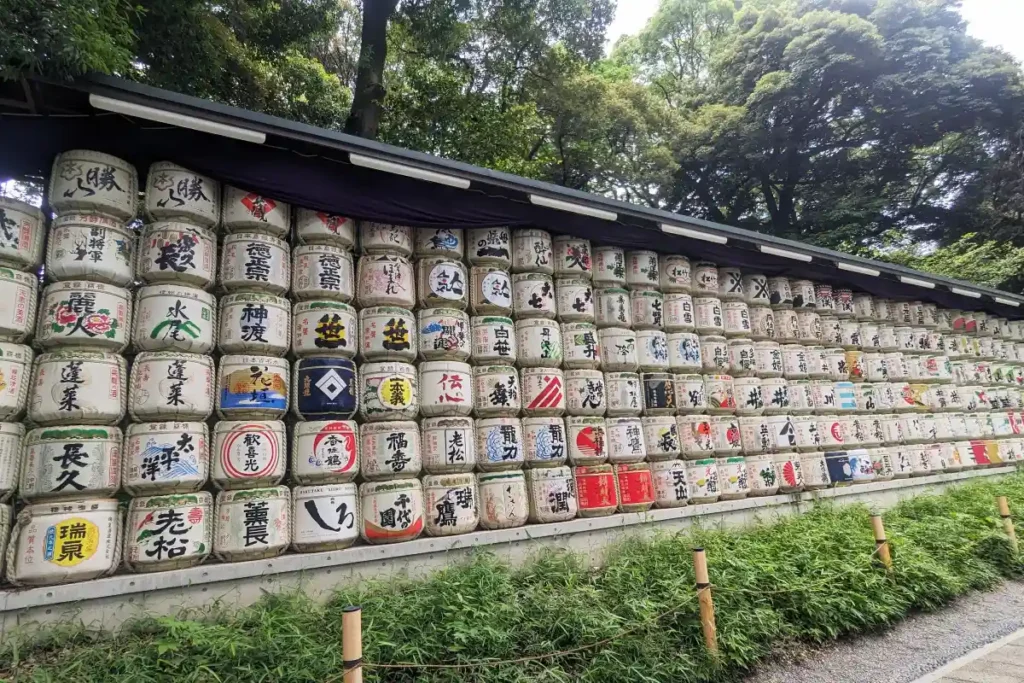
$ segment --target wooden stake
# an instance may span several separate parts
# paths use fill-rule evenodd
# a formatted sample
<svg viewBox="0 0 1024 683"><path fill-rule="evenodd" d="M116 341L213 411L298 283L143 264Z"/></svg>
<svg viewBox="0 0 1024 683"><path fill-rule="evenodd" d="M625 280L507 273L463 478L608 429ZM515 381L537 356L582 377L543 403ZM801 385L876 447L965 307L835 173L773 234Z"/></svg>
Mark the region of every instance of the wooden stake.
<svg viewBox="0 0 1024 683"><path fill-rule="evenodd" d="M1014 526L1006 496L999 496L997 499L999 513L1003 520L1004 530L1008 537L1014 553L1017 553L1019 549Z"/></svg>
<svg viewBox="0 0 1024 683"><path fill-rule="evenodd" d="M713 602L704 548L694 548L693 553L693 560L699 605L700 618L707 648L714 655L718 654L717 636Z"/></svg>
<svg viewBox="0 0 1024 683"><path fill-rule="evenodd" d="M872 514L871 521L879 559L888 571L892 569L892 561L890 551L885 532L882 518L880 514Z"/></svg>
<svg viewBox="0 0 1024 683"><path fill-rule="evenodd" d="M348 606L343 609L342 622L344 683L362 683L362 644L361 621L361 606Z"/></svg>

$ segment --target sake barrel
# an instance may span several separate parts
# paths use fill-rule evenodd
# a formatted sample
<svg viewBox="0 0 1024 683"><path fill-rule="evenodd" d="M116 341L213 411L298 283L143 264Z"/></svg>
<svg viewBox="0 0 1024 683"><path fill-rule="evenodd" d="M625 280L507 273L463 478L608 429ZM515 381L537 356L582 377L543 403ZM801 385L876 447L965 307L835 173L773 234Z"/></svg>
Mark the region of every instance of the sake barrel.
<svg viewBox="0 0 1024 683"><path fill-rule="evenodd" d="M525 463L527 467L532 468L555 467L563 465L567 459L567 444L564 420L559 417L529 417L523 419L522 423L525 442Z"/></svg>
<svg viewBox="0 0 1024 683"><path fill-rule="evenodd" d="M371 422L389 420L413 419L417 416L419 402L416 370L411 364L392 362L366 363L361 366L359 374L359 411L363 419Z"/></svg>
<svg viewBox="0 0 1024 683"><path fill-rule="evenodd" d="M626 252L625 284L631 289L658 288L660 276L658 256L657 252L646 250L635 250Z"/></svg>
<svg viewBox="0 0 1024 683"><path fill-rule="evenodd" d="M578 278L564 278L555 280L556 292L556 307L558 320L562 322L595 322L595 299L593 289L589 280Z"/></svg>
<svg viewBox="0 0 1024 683"><path fill-rule="evenodd" d="M417 288L420 307L448 306L454 308L465 309L468 304L469 276L461 262L443 257L431 257L419 260L417 264ZM551 301L553 310L553 291L551 291Z"/></svg>
<svg viewBox="0 0 1024 683"><path fill-rule="evenodd" d="M411 310L416 302L416 288L412 265L405 257L389 254L364 255L359 259L357 281L357 299L361 307L392 306Z"/></svg>
<svg viewBox="0 0 1024 683"><path fill-rule="evenodd" d="M37 270L43 259L43 250L45 223L45 217L40 209L25 202L0 196L0 265L20 270Z"/></svg>
<svg viewBox="0 0 1024 683"><path fill-rule="evenodd" d="M613 465L616 477L616 484L618 489L619 503L618 510L623 513L630 512L642 512L650 509L653 505L655 500L653 479L649 465L645 463L621 463Z"/></svg>
<svg viewBox="0 0 1024 683"><path fill-rule="evenodd" d="M214 363L212 357L206 355L171 352L146 352L138 355L134 360L131 372L128 401L128 410L133 420L142 422L160 420L197 421L206 420L212 413L214 405Z"/></svg>
<svg viewBox="0 0 1024 683"><path fill-rule="evenodd" d="M717 296L723 301L737 301L742 302L744 298L743 283L743 278L740 268L729 266L723 266L718 268L718 291Z"/></svg>
<svg viewBox="0 0 1024 683"><path fill-rule="evenodd" d="M834 383L829 380L813 380L811 384L813 408L815 412L820 413L834 411L836 408Z"/></svg>
<svg viewBox="0 0 1024 683"><path fill-rule="evenodd" d="M743 301L750 306L754 306L765 307L770 305L770 294L768 286L768 279L766 275L758 273L749 273L741 277L741 285L743 296Z"/></svg>
<svg viewBox="0 0 1024 683"><path fill-rule="evenodd" d="M701 413L706 411L708 407L704 384L703 376L696 374L677 374L672 377L676 397L675 401L679 414Z"/></svg>
<svg viewBox="0 0 1024 683"><path fill-rule="evenodd" d="M244 231L254 231L269 234L279 239L287 236L291 222L291 208L287 203L247 190L225 184L223 196L222 223L225 233L238 233Z"/></svg>
<svg viewBox="0 0 1024 683"><path fill-rule="evenodd" d="M607 401L607 413L608 417L627 416L639 416L642 409L642 389L639 374L630 372L604 372Z"/></svg>
<svg viewBox="0 0 1024 683"><path fill-rule="evenodd" d="M739 454L742 448L738 418L731 415L715 415L710 417L715 453L720 456Z"/></svg>
<svg viewBox="0 0 1024 683"><path fill-rule="evenodd" d="M672 415L676 413L675 392L672 375L668 373L641 373L641 379L643 406L644 415Z"/></svg>
<svg viewBox="0 0 1024 683"><path fill-rule="evenodd" d="M789 379L799 379L808 377L809 371L809 366L804 345L794 344L786 344L781 346L783 362L783 376Z"/></svg>
<svg viewBox="0 0 1024 683"><path fill-rule="evenodd" d="M721 489L720 500L733 500L746 498L750 491L746 462L742 455L715 459L719 474L719 481Z"/></svg>
<svg viewBox="0 0 1024 683"><path fill-rule="evenodd" d="M829 487L830 483L828 468L824 453L820 451L808 453L801 453L799 460L801 473L803 477L803 482L805 490L820 490Z"/></svg>
<svg viewBox="0 0 1024 683"><path fill-rule="evenodd" d="M512 316L513 301L511 280L509 272L495 266L472 266L470 273L470 309L473 314L479 316L491 315L496 316Z"/></svg>
<svg viewBox="0 0 1024 683"><path fill-rule="evenodd" d="M218 347L221 352L227 354L253 353L279 356L287 352L290 342L291 304L287 299L276 296L250 292L226 295L220 298ZM335 336L336 330L326 330L324 334L328 338Z"/></svg>
<svg viewBox="0 0 1024 683"><path fill-rule="evenodd" d="M573 473L577 490L580 517L593 517L610 515L615 512L618 507L618 488L614 469L612 465L592 465L575 467Z"/></svg>
<svg viewBox="0 0 1024 683"><path fill-rule="evenodd" d="M649 371L668 370L670 366L667 336L664 331L651 329L636 330L637 357L640 369Z"/></svg>
<svg viewBox="0 0 1024 683"><path fill-rule="evenodd" d="M287 441L284 423L280 421L225 420L215 423L213 435L214 446L211 456L211 480L220 489L240 489L274 485L280 482L285 474L287 463Z"/></svg>
<svg viewBox="0 0 1024 683"><path fill-rule="evenodd" d="M894 472L892 463L888 448L878 448L870 449L871 458L876 480L884 481L894 479ZM959 454L954 444L948 444L955 454L959 459Z"/></svg>
<svg viewBox="0 0 1024 683"><path fill-rule="evenodd" d="M21 423L0 423L0 503L8 501L14 493L18 486L18 480L20 472L20 463L22 455L22 444L25 433L25 426ZM1 532L0 537L5 536Z"/></svg>
<svg viewBox="0 0 1024 683"><path fill-rule="evenodd" d="M515 324L517 347L517 357L520 367L544 367L557 368L561 366L562 360L562 336L559 324L553 320L543 319L516 320Z"/></svg>
<svg viewBox="0 0 1024 683"><path fill-rule="evenodd" d="M353 307L341 302L325 300L321 301L303 301L294 305L291 318L292 326L291 334L292 350L299 357L314 355L334 355L352 358L356 355L358 334L356 311ZM235 297L255 296L253 295L231 295Z"/></svg>
<svg viewBox="0 0 1024 683"><path fill-rule="evenodd" d="M533 229L516 229L512 236L513 249L511 270L515 273L528 272L543 273L549 275L553 274L553 251L551 235L546 231Z"/></svg>
<svg viewBox="0 0 1024 683"><path fill-rule="evenodd" d="M512 266L512 242L509 228L505 227L473 229L467 230L467 259L473 265L493 265L506 270Z"/></svg>
<svg viewBox="0 0 1024 683"><path fill-rule="evenodd" d="M814 407L813 388L810 380L787 380L787 389L790 401L790 411L794 414L808 414L813 412Z"/></svg>
<svg viewBox="0 0 1024 683"><path fill-rule="evenodd" d="M21 416L26 409L31 381L31 371L34 354L30 347L16 344L0 343L0 420L15 420Z"/></svg>
<svg viewBox="0 0 1024 683"><path fill-rule="evenodd" d="M281 295L287 292L290 285L290 251L287 243L273 236L252 232L237 232L228 234L223 241L219 274L220 285L226 292L237 292L248 291L277 295Z"/></svg>
<svg viewBox="0 0 1024 683"><path fill-rule="evenodd" d="M522 468L525 456L523 430L519 419L512 417L496 417L476 420L475 426L478 467L481 471L490 472Z"/></svg>
<svg viewBox="0 0 1024 683"><path fill-rule="evenodd" d="M217 494L215 508L214 553L218 559L228 562L269 558L282 554L291 542L291 493L286 486L223 491Z"/></svg>
<svg viewBox="0 0 1024 683"><path fill-rule="evenodd" d="M735 410L738 415L758 415L763 414L765 406L761 379L756 377L739 377L733 379L733 393L736 405Z"/></svg>
<svg viewBox="0 0 1024 683"><path fill-rule="evenodd" d="M578 509L575 481L570 467L552 467L550 468L532 469L526 470L525 476L529 492L529 521L533 523L551 523L570 520L576 517Z"/></svg>
<svg viewBox="0 0 1024 683"><path fill-rule="evenodd" d="M695 317L695 327L698 334L705 335L724 335L724 318L721 300L716 297L698 297L694 299Z"/></svg>
<svg viewBox="0 0 1024 683"><path fill-rule="evenodd" d="M420 410L424 416L469 416L474 408L472 367L467 364L451 361L431 361L422 363L419 367L419 383L422 396Z"/></svg>
<svg viewBox="0 0 1024 683"><path fill-rule="evenodd" d="M205 289L213 285L216 277L217 237L213 230L186 223L161 221L143 226L135 263L135 276L146 283L184 285Z"/></svg>
<svg viewBox="0 0 1024 683"><path fill-rule="evenodd" d="M680 458L681 451L680 438L675 417L665 415L664 416L642 417L642 423L647 459L652 461Z"/></svg>
<svg viewBox="0 0 1024 683"><path fill-rule="evenodd" d="M925 325L924 305L922 301L910 301L911 317L911 325L922 327ZM979 333L985 331L985 323L981 321L987 321L987 313L979 312L975 316L979 324Z"/></svg>
<svg viewBox="0 0 1024 683"><path fill-rule="evenodd" d="M675 332L667 335L666 339L668 347L669 366L673 371L690 372L699 372L703 369L702 352L699 336L691 332Z"/></svg>
<svg viewBox="0 0 1024 683"><path fill-rule="evenodd" d="M890 317L890 312L891 300L876 297L873 299L874 313L874 322L884 323L888 321Z"/></svg>
<svg viewBox="0 0 1024 683"><path fill-rule="evenodd" d="M695 330L695 320L693 302L691 295L683 292L667 293L664 299L664 329L668 332L691 332Z"/></svg>
<svg viewBox="0 0 1024 683"><path fill-rule="evenodd" d="M514 315L517 320L528 318L555 318L557 314L557 308L554 282L549 274L528 272L514 274L512 278Z"/></svg>
<svg viewBox="0 0 1024 683"><path fill-rule="evenodd" d="M514 323L510 318L498 316L478 316L471 318L472 340L472 360L474 364L513 363L517 360L517 336Z"/></svg>
<svg viewBox="0 0 1024 683"><path fill-rule="evenodd" d="M853 471L847 451L826 451L824 457L828 472L830 485L835 486L845 486L850 485L853 481Z"/></svg>
<svg viewBox="0 0 1024 683"><path fill-rule="evenodd" d="M522 408L522 391L517 370L512 365L494 365L490 366L475 366L472 370L473 389L472 393L474 414L478 417L517 416Z"/></svg>
<svg viewBox="0 0 1024 683"><path fill-rule="evenodd" d="M772 453L775 449L774 437L766 416L741 416L738 421L740 430L741 450L744 455L753 456Z"/></svg>
<svg viewBox="0 0 1024 683"><path fill-rule="evenodd" d="M700 336L702 362L704 371L711 373L727 373L731 371L728 342L725 337L717 335Z"/></svg>
<svg viewBox="0 0 1024 683"><path fill-rule="evenodd" d="M662 329L664 322L664 294L655 290L647 289L645 290L632 290L629 294L633 325L634 329Z"/></svg>
<svg viewBox="0 0 1024 683"><path fill-rule="evenodd" d="M782 309L776 311L774 315L775 319L775 337L778 341L794 343L798 341L800 335L799 328L799 322L796 311L789 309Z"/></svg>
<svg viewBox="0 0 1024 683"><path fill-rule="evenodd" d="M273 419L283 417L289 406L289 362L283 359L269 356L225 355L220 360L218 371L218 388L216 406L217 413L223 419Z"/></svg>
<svg viewBox="0 0 1024 683"><path fill-rule="evenodd" d="M524 368L521 372L521 382L523 394L523 409L525 414L532 417L549 416L559 416L564 413L566 405L565 393L566 389L565 378L561 370L550 368Z"/></svg>
<svg viewBox="0 0 1024 683"><path fill-rule="evenodd" d="M414 229L410 227L365 221L361 221L359 225L359 243L364 254L396 254L407 258L412 255L414 247Z"/></svg>
<svg viewBox="0 0 1024 683"><path fill-rule="evenodd" d="M787 380L780 377L768 377L762 379L761 385L765 406L765 414L776 414L789 412L790 404Z"/></svg>
<svg viewBox="0 0 1024 683"><path fill-rule="evenodd" d="M835 315L840 318L848 318L854 316L853 296L851 289L841 288L835 288L833 292L835 304Z"/></svg>
<svg viewBox="0 0 1024 683"><path fill-rule="evenodd" d="M677 429L681 439L681 448L684 459L696 459L709 456L715 452L715 439L710 416L698 415L682 415L677 417Z"/></svg>
<svg viewBox="0 0 1024 683"><path fill-rule="evenodd" d="M603 416L607 410L605 386L603 373L595 370L570 370L564 375L567 412L571 415L584 415Z"/></svg>
<svg viewBox="0 0 1024 683"><path fill-rule="evenodd" d="M130 294L127 290L112 285L83 281L69 281L50 284L43 291L35 343L42 348L81 346L119 353L126 349L129 338L132 308Z"/></svg>
<svg viewBox="0 0 1024 683"><path fill-rule="evenodd" d="M427 535L438 537L465 534L475 530L479 523L479 514L477 494L476 476L471 473L454 474L429 475L422 478L425 497L425 528Z"/></svg>
<svg viewBox="0 0 1024 683"><path fill-rule="evenodd" d="M111 155L89 150L69 150L55 156L50 175L46 202L57 214L66 214L77 211L108 215L123 221L135 218L138 195L138 175L136 169L126 161Z"/></svg>
<svg viewBox="0 0 1024 683"><path fill-rule="evenodd" d="M595 290L596 304L596 323L599 328L616 327L632 327L633 322L632 313L632 306L630 300L630 292L623 288L604 288Z"/></svg>
<svg viewBox="0 0 1024 683"><path fill-rule="evenodd" d="M713 503L719 500L721 490L719 474L716 460L712 457L702 459L686 461L686 477L689 485L690 501L697 504Z"/></svg>
<svg viewBox="0 0 1024 683"><path fill-rule="evenodd" d="M35 274L18 272L5 268L0 268L0 341L23 343L29 336L35 327L38 293L38 279Z"/></svg>
<svg viewBox="0 0 1024 683"><path fill-rule="evenodd" d="M366 482L359 486L359 497L361 516L361 536L367 543L374 544L396 543L415 539L422 533L424 526L424 498L422 484L416 479L396 481Z"/></svg>
<svg viewBox="0 0 1024 683"><path fill-rule="evenodd" d="M462 261L465 251L465 243L464 230L457 228L416 228L414 254L418 258L442 257L458 261Z"/></svg>
<svg viewBox="0 0 1024 683"><path fill-rule="evenodd" d="M561 278L572 277L591 279L592 275L591 244L589 240L567 235L556 235L553 240L553 260L555 277Z"/></svg>
<svg viewBox="0 0 1024 683"><path fill-rule="evenodd" d="M312 486L301 486L293 488L291 517L292 535L292 548L299 552L309 552L339 550L350 546L360 537L355 515L360 514L357 485L353 483L341 483Z"/></svg>
<svg viewBox="0 0 1024 683"><path fill-rule="evenodd" d="M626 254L622 248L610 246L598 246L593 249L594 272L592 277L594 285L600 287L624 287L627 281L626 272ZM657 264L657 255L652 252L646 252L653 255Z"/></svg>
<svg viewBox="0 0 1024 683"><path fill-rule="evenodd" d="M803 344L817 344L821 341L822 333L822 325L820 315L814 310L801 309L796 311L798 328L798 341Z"/></svg>
<svg viewBox="0 0 1024 683"><path fill-rule="evenodd" d="M529 496L523 472L493 472L478 475L478 483L480 499L480 527L490 530L522 526L527 522L529 513Z"/></svg>
<svg viewBox="0 0 1024 683"><path fill-rule="evenodd" d="M210 445L208 428L204 422L152 422L127 425L121 474L121 486L130 494L135 496L193 492L199 490L206 482L209 475L210 457Z"/></svg>
<svg viewBox="0 0 1024 683"><path fill-rule="evenodd" d="M292 272L291 293L297 300L335 300L343 302L350 302L354 295L354 270L351 252L338 247L320 244L297 246L292 253ZM406 281L405 286L410 286Z"/></svg>
<svg viewBox="0 0 1024 683"><path fill-rule="evenodd" d="M423 468L430 474L445 474L471 472L476 464L476 456L474 422L471 418L449 417L427 418L421 421L422 453Z"/></svg>
<svg viewBox="0 0 1024 683"><path fill-rule="evenodd" d="M569 447L569 458L575 466L604 463L608 458L608 441L604 417L571 416L566 418L566 425Z"/></svg>
<svg viewBox="0 0 1024 683"><path fill-rule="evenodd" d="M40 425L113 424L120 422L126 412L127 384L126 362L123 357L108 353L75 349L42 354L35 360L27 419Z"/></svg>
<svg viewBox="0 0 1024 683"><path fill-rule="evenodd" d="M684 255L668 255L660 257L660 290L666 293L690 292L693 285L691 263Z"/></svg>
<svg viewBox="0 0 1024 683"><path fill-rule="evenodd" d="M658 461L650 464L653 480L655 500L654 505L658 509L681 507L685 506L689 501L689 488L686 476L686 466L684 462L679 460Z"/></svg>
<svg viewBox="0 0 1024 683"><path fill-rule="evenodd" d="M698 261L692 265L692 286L691 290L694 296L708 296L717 297L719 288L718 281L718 271L717 264L705 261Z"/></svg>
<svg viewBox="0 0 1024 683"><path fill-rule="evenodd" d="M568 369L598 369L601 364L601 359L598 330L593 323L566 323L561 325L562 334L563 366Z"/></svg>
<svg viewBox="0 0 1024 683"><path fill-rule="evenodd" d="M359 315L360 343L360 356L366 361L401 361L412 362L416 358L418 347L416 336L416 319L410 310L391 306L378 306L360 310Z"/></svg>
<svg viewBox="0 0 1024 683"><path fill-rule="evenodd" d="M194 566L204 562L212 551L214 526L214 509L213 496L207 492L193 492L136 498L132 499L127 512L124 537L124 560L129 569L138 572L166 571Z"/></svg>
<svg viewBox="0 0 1024 683"><path fill-rule="evenodd" d="M433 308L420 310L417 314L419 356L421 360L439 360L468 361L471 349L469 316L463 311L455 309Z"/></svg>
<svg viewBox="0 0 1024 683"><path fill-rule="evenodd" d="M208 354L214 349L216 326L216 301L213 295L196 288L169 284L143 286L136 292L134 323L132 337L133 349L140 351L173 351L202 354Z"/></svg>
<svg viewBox="0 0 1024 683"><path fill-rule="evenodd" d="M295 426L292 437L291 476L299 484L327 484L351 482L359 472L359 428L355 422L344 420L299 421Z"/></svg>
<svg viewBox="0 0 1024 683"><path fill-rule="evenodd" d="M771 307L777 309L788 309L793 307L793 295L789 278L780 276L768 277L769 299Z"/></svg>
<svg viewBox="0 0 1024 683"><path fill-rule="evenodd" d="M395 421L364 424L359 428L360 444L361 474L364 480L401 479L417 477L422 469L422 460L419 429L414 421Z"/></svg>
<svg viewBox="0 0 1024 683"><path fill-rule="evenodd" d="M625 328L612 327L598 330L602 362L602 366L605 371L636 371L639 366L636 344L636 335L632 330Z"/></svg>
<svg viewBox="0 0 1024 683"><path fill-rule="evenodd" d="M793 298L793 308L814 310L816 307L816 299L814 283L812 281L804 279L790 279L790 286Z"/></svg>
<svg viewBox="0 0 1024 683"><path fill-rule="evenodd" d="M648 450L644 434L644 423L638 418L609 418L606 422L608 461L612 463L635 462L642 462L647 456ZM676 443L678 451L678 437Z"/></svg>
<svg viewBox="0 0 1024 683"><path fill-rule="evenodd" d="M822 344L829 346L841 346L843 341L842 330L842 321L833 315L828 315L821 318L822 328L819 339Z"/></svg>
<svg viewBox="0 0 1024 683"><path fill-rule="evenodd" d="M298 418L315 420L334 419L348 420L355 415L358 403L356 367L352 360L344 358L317 356L299 358L293 365L292 390L292 411Z"/></svg>
<svg viewBox="0 0 1024 683"><path fill-rule="evenodd" d="M108 575L117 570L121 557L122 520L116 499L94 498L89 500L40 503L27 506L19 513L11 535L7 553L6 574L7 581L17 586L42 586L83 581Z"/></svg>
<svg viewBox="0 0 1024 683"><path fill-rule="evenodd" d="M751 377L756 375L757 371L757 367L754 342L749 339L743 338L741 339L729 339L728 342L730 373L735 377Z"/></svg>
<svg viewBox="0 0 1024 683"><path fill-rule="evenodd" d="M796 493L805 488L804 469L804 456L814 456L814 453L802 453L798 454L790 452L773 455L773 462L778 475L779 493ZM821 459L821 453L816 453L817 457Z"/></svg>
<svg viewBox="0 0 1024 683"><path fill-rule="evenodd" d="M724 301L723 308L724 331L726 337L746 337L750 335L751 331L751 324L748 306L744 301Z"/></svg>
<svg viewBox="0 0 1024 683"><path fill-rule="evenodd" d="M121 470L122 431L115 427L74 426L61 428L39 428L31 430L24 438L19 481L19 496L23 501L34 502L55 499L79 499L112 496L119 488Z"/></svg>
<svg viewBox="0 0 1024 683"><path fill-rule="evenodd" d="M858 320L863 321L870 321L874 320L876 315L874 299L871 295L862 293L853 293L853 300L854 317Z"/></svg>
<svg viewBox="0 0 1024 683"><path fill-rule="evenodd" d="M878 349L883 352L889 353L898 351L898 343L894 326L887 324L883 324L878 326Z"/></svg>
<svg viewBox="0 0 1024 683"><path fill-rule="evenodd" d="M295 236L298 244L323 244L343 249L350 250L354 247L356 239L356 229L355 220L345 216L304 208L295 208Z"/></svg>
<svg viewBox="0 0 1024 683"><path fill-rule="evenodd" d="M835 313L836 306L834 298L834 294L832 286L824 283L815 283L815 310L823 315L829 314L830 315Z"/></svg>

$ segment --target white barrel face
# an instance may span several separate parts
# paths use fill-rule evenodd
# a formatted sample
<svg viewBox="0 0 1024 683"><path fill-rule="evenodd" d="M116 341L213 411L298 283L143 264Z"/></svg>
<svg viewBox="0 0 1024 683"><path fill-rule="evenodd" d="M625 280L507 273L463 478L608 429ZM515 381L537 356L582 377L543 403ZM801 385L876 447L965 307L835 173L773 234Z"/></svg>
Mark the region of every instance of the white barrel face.
<svg viewBox="0 0 1024 683"><path fill-rule="evenodd" d="M39 356L35 363L28 410L29 420L44 426L82 424L111 425L118 423L126 412L127 384L126 362L122 357L112 354L81 350L47 353Z"/></svg>
<svg viewBox="0 0 1024 683"><path fill-rule="evenodd" d="M465 257L465 243L464 230L456 228L416 228L414 255L419 258L443 257L460 261Z"/></svg>
<svg viewBox="0 0 1024 683"><path fill-rule="evenodd" d="M221 186L216 180L166 161L152 163L148 169L145 196L145 211L147 216L153 220L180 220L197 226L216 227L221 219Z"/></svg>
<svg viewBox="0 0 1024 683"><path fill-rule="evenodd" d="M359 512L357 486L353 483L294 487L293 493L292 528L292 544L295 551L306 552L342 549L351 545L359 538L359 526L356 519Z"/></svg>
<svg viewBox="0 0 1024 683"><path fill-rule="evenodd" d="M34 274L23 273L0 267L0 341L21 343L25 341L35 328L38 293L38 280Z"/></svg>
<svg viewBox="0 0 1024 683"><path fill-rule="evenodd" d="M290 343L291 305L287 299L272 295L251 292L221 296L218 320L219 333L217 338L219 350L225 354L253 353L263 355L282 355L288 350ZM344 331L328 325L321 329L326 341L336 342L344 337Z"/></svg>
<svg viewBox="0 0 1024 683"><path fill-rule="evenodd" d="M225 232L255 231L281 238L286 237L290 228L291 208L287 203L250 191L226 185L223 192L222 222Z"/></svg>
<svg viewBox="0 0 1024 683"><path fill-rule="evenodd" d="M46 263L47 276L58 281L81 279L92 280L123 287L129 285L132 281L136 247L136 234L119 222L108 217L93 215L69 214L60 216L53 221L48 241Z"/></svg>
<svg viewBox="0 0 1024 683"><path fill-rule="evenodd" d="M286 486L269 488L257 488L244 491L222 491L217 496L215 510L214 552L219 559L227 562L272 557L284 553L291 541L291 492Z"/></svg>
<svg viewBox="0 0 1024 683"><path fill-rule="evenodd" d="M51 284L44 290L37 329L37 345L46 348L65 346L83 346L120 353L126 348L130 335L132 307L129 291L116 286L86 281L71 281Z"/></svg>
<svg viewBox="0 0 1024 683"><path fill-rule="evenodd" d="M277 484L284 477L287 463L287 443L284 423L279 421L242 420L238 421L223 420L214 426L211 478L216 487L227 489L246 489Z"/></svg>
<svg viewBox="0 0 1024 683"><path fill-rule="evenodd" d="M161 571L193 566L205 560L212 552L214 517L213 497L209 492L184 493L132 499L128 512L124 548L124 559L127 565L136 571Z"/></svg>
<svg viewBox="0 0 1024 683"><path fill-rule="evenodd" d="M184 421L203 421L211 416L214 406L214 360L208 355L168 352L147 352L138 355L133 363L130 380L128 410L135 421L173 420Z"/></svg>
<svg viewBox="0 0 1024 683"><path fill-rule="evenodd" d="M407 258L412 255L414 242L414 229L410 227L365 221L361 221L359 226L360 246L364 254L397 254Z"/></svg>
<svg viewBox="0 0 1024 683"><path fill-rule="evenodd" d="M292 251L292 295L298 300L332 300L347 302L351 301L355 292L355 269L351 253L345 250L326 245L308 245L298 247Z"/></svg>
<svg viewBox="0 0 1024 683"><path fill-rule="evenodd" d="M210 441L207 425L201 422L154 422L130 424L126 433L121 482L124 489L133 495L151 495L173 493L186 493L196 491L206 483L209 475L210 453Z"/></svg>
<svg viewBox="0 0 1024 683"><path fill-rule="evenodd" d="M299 244L323 244L349 250L354 247L356 238L356 227L354 219L345 216L302 208L298 208L295 213L295 235Z"/></svg>
<svg viewBox="0 0 1024 683"><path fill-rule="evenodd" d="M43 250L45 218L41 210L27 203L8 198L0 198L0 265L11 267L20 270L36 270L43 260Z"/></svg>
<svg viewBox="0 0 1024 683"><path fill-rule="evenodd" d="M136 351L175 351L200 354L207 354L214 349L217 327L215 298L202 290L168 284L144 286L136 294L132 344Z"/></svg>
<svg viewBox="0 0 1024 683"><path fill-rule="evenodd" d="M290 284L290 274L291 264L290 251L287 243L270 235L250 232L228 234L223 241L219 281L221 286L228 292L256 292L281 295L288 291Z"/></svg>
<svg viewBox="0 0 1024 683"><path fill-rule="evenodd" d="M211 230L184 223L172 222L157 222L144 227L140 241L135 267L137 277L148 283L188 284L203 289L208 288L214 284L216 273L217 243L216 233Z"/></svg>
<svg viewBox="0 0 1024 683"><path fill-rule="evenodd" d="M138 193L138 174L134 167L122 159L106 154L89 150L70 150L56 155L50 175L48 203L59 215L77 211L111 216L124 222L135 218Z"/></svg>
<svg viewBox="0 0 1024 683"><path fill-rule="evenodd" d="M319 300L296 303L292 310L292 331L291 340L293 353L300 357L312 355L335 355L353 359L357 352L358 328L356 309L342 302Z"/></svg>

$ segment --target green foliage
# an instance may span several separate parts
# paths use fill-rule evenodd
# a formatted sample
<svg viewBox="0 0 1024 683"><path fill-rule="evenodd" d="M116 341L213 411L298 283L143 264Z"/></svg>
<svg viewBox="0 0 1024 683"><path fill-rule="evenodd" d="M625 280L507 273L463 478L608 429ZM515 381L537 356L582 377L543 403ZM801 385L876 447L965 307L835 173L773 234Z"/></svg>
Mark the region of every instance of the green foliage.
<svg viewBox="0 0 1024 683"><path fill-rule="evenodd" d="M1024 287L1024 248L992 240L983 240L982 236L969 232L954 243L936 248L927 253L922 250L920 245L912 244L896 250L878 250L873 257L914 268L954 278L965 279L981 284L996 287L1006 285L1018 290Z"/></svg>
<svg viewBox="0 0 1024 683"><path fill-rule="evenodd" d="M516 571L487 554L419 580L392 578L341 590L323 607L299 595L268 595L259 603L232 616L215 612L190 619L159 618L139 622L113 640L66 627L53 630L42 641L28 642L10 634L0 646L0 676L19 681L256 681L337 681L341 671L340 627L342 606L359 603L363 609L363 653L365 662L454 663L564 652L610 639L601 646L537 661L457 670L367 668L367 681L460 683L674 681L682 683L732 680L774 649L796 640L823 642L848 634L874 631L901 620L912 610L937 608L970 590L990 588L1002 579L1024 577L1024 564L1014 556L1000 528L993 496L1007 494L1016 510L1024 506L1024 476L973 484L903 502L884 516L896 566L890 577L874 559L868 509L859 506L839 507L821 504L809 513L740 531L705 530L627 541L611 551L603 568L593 570L571 554L547 551ZM704 650L694 594L691 547L705 547L715 594L716 615L722 659L716 664Z"/></svg>

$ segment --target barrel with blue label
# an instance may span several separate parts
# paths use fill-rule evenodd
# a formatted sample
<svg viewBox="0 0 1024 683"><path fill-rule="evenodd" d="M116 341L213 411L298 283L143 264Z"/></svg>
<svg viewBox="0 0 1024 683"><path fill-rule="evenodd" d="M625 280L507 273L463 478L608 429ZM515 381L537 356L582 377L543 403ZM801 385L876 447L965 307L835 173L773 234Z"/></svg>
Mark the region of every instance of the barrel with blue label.
<svg viewBox="0 0 1024 683"><path fill-rule="evenodd" d="M675 398L674 382L672 374L667 373L642 373L643 391L643 406L644 414L648 416L659 415L674 415L677 409Z"/></svg>
<svg viewBox="0 0 1024 683"><path fill-rule="evenodd" d="M294 397L292 403L293 411L300 419L311 420L339 419L343 420L352 418L355 414L358 406L355 388L357 382L355 364L347 358L317 356L302 358L295 362L293 384Z"/></svg>
<svg viewBox="0 0 1024 683"><path fill-rule="evenodd" d="M849 486L854 480L849 453L846 451L829 451L825 453L825 460L828 472L830 482L832 486Z"/></svg>

